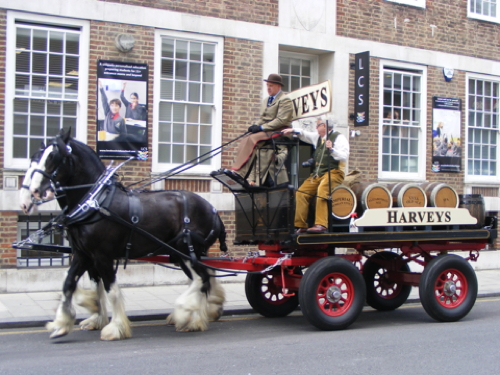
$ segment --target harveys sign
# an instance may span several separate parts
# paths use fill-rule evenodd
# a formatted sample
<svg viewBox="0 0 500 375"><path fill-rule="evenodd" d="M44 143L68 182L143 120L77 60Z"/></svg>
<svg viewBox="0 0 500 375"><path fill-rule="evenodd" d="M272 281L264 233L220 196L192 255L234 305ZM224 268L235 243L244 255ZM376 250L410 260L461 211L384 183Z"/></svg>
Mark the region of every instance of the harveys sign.
<svg viewBox="0 0 500 375"><path fill-rule="evenodd" d="M354 224L359 227L388 226L423 226L430 225L434 226L441 225L472 225L477 223L477 219L470 215L469 209L463 208L414 207L408 207L404 208L367 209L361 218L355 220Z"/></svg>
<svg viewBox="0 0 500 375"><path fill-rule="evenodd" d="M330 112L332 104L331 93L331 85L329 80L318 84L309 86L308 86L295 90L287 95L292 100L293 106L293 116L292 120L295 120L308 117L319 116Z"/></svg>

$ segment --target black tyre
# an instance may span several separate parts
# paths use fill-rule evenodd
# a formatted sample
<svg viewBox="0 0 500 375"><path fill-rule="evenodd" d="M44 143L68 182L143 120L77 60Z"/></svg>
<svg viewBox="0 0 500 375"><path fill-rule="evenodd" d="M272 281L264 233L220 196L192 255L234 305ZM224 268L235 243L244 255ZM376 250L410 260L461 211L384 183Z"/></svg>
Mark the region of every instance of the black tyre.
<svg viewBox="0 0 500 375"><path fill-rule="evenodd" d="M411 291L411 286L396 282L392 280L388 277L388 270L376 260L392 261L398 258L397 254L387 251L383 251L375 254L368 258L363 268L363 277L365 281L366 289L366 300L369 305L375 309L382 311L388 311L396 309L406 302ZM398 271L409 272L410 269L407 263L402 263L399 267Z"/></svg>
<svg viewBox="0 0 500 375"><path fill-rule="evenodd" d="M274 280L277 277L281 277L280 273L270 273L266 274L252 273L248 273L246 277L245 286L245 291L248 302L256 312L266 317L282 317L286 316L296 309L298 305L298 296L296 292L294 296L284 296L282 293L281 286L277 286Z"/></svg>
<svg viewBox="0 0 500 375"><path fill-rule="evenodd" d="M443 255L435 258L425 267L420 280L419 287L420 300L425 310L430 316L436 320L446 322L451 322L460 320L468 314L474 305L476 300L478 289L477 277L471 265L464 259L456 255Z"/></svg>
<svg viewBox="0 0 500 375"><path fill-rule="evenodd" d="M364 304L366 293L364 281L358 269L351 262L339 257L325 257L312 264L305 273L301 281L299 289L299 301L303 314L310 323L323 330L339 330L348 327L359 317Z"/></svg>

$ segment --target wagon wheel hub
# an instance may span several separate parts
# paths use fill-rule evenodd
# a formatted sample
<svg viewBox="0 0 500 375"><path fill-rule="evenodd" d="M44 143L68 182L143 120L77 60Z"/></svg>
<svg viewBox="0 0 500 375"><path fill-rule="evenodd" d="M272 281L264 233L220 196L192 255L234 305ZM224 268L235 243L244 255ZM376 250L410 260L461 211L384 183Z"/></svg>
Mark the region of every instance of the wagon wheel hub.
<svg viewBox="0 0 500 375"><path fill-rule="evenodd" d="M326 295L327 300L331 303L336 303L341 299L342 293L339 287L335 286L332 286L328 288Z"/></svg>
<svg viewBox="0 0 500 375"><path fill-rule="evenodd" d="M450 296L456 295L457 289L455 282L451 280L449 280L445 282L444 287L444 291L445 295Z"/></svg>

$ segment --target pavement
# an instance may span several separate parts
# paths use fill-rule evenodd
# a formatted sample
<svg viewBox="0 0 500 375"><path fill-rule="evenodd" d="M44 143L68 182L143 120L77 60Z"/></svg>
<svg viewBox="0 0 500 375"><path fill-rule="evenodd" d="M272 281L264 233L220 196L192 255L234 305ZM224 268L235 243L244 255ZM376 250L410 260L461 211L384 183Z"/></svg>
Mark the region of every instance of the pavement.
<svg viewBox="0 0 500 375"><path fill-rule="evenodd" d="M12 293L0 294L0 328L12 328L44 326L46 322L53 320L61 297L61 291L55 292ZM175 300L188 287L185 285L169 285L165 286L132 287L121 288L124 296L126 312L132 321L163 319L173 311ZM229 282L223 284L226 295L226 303L224 307L224 316L252 313L253 311L246 298L244 282ZM475 270L478 280L478 298L500 296L500 269L486 270ZM87 311L79 306L75 306L77 322L90 316ZM414 287L406 303L419 302L418 287Z"/></svg>

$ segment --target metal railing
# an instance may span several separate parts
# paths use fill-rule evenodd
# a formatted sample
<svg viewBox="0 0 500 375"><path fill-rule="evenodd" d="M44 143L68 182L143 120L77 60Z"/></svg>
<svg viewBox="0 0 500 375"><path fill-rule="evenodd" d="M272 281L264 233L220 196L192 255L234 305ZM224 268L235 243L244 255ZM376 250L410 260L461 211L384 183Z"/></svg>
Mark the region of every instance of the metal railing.
<svg viewBox="0 0 500 375"><path fill-rule="evenodd" d="M54 252L34 250L17 249L17 267L21 268L30 267L49 267L68 266L70 262L70 255ZM48 223L54 216L53 214L43 214L39 213L38 215L26 216L19 216L18 221L18 240L22 240L38 230ZM63 232L51 232L49 235L42 239L42 243L55 245L68 246L68 242L65 238Z"/></svg>

